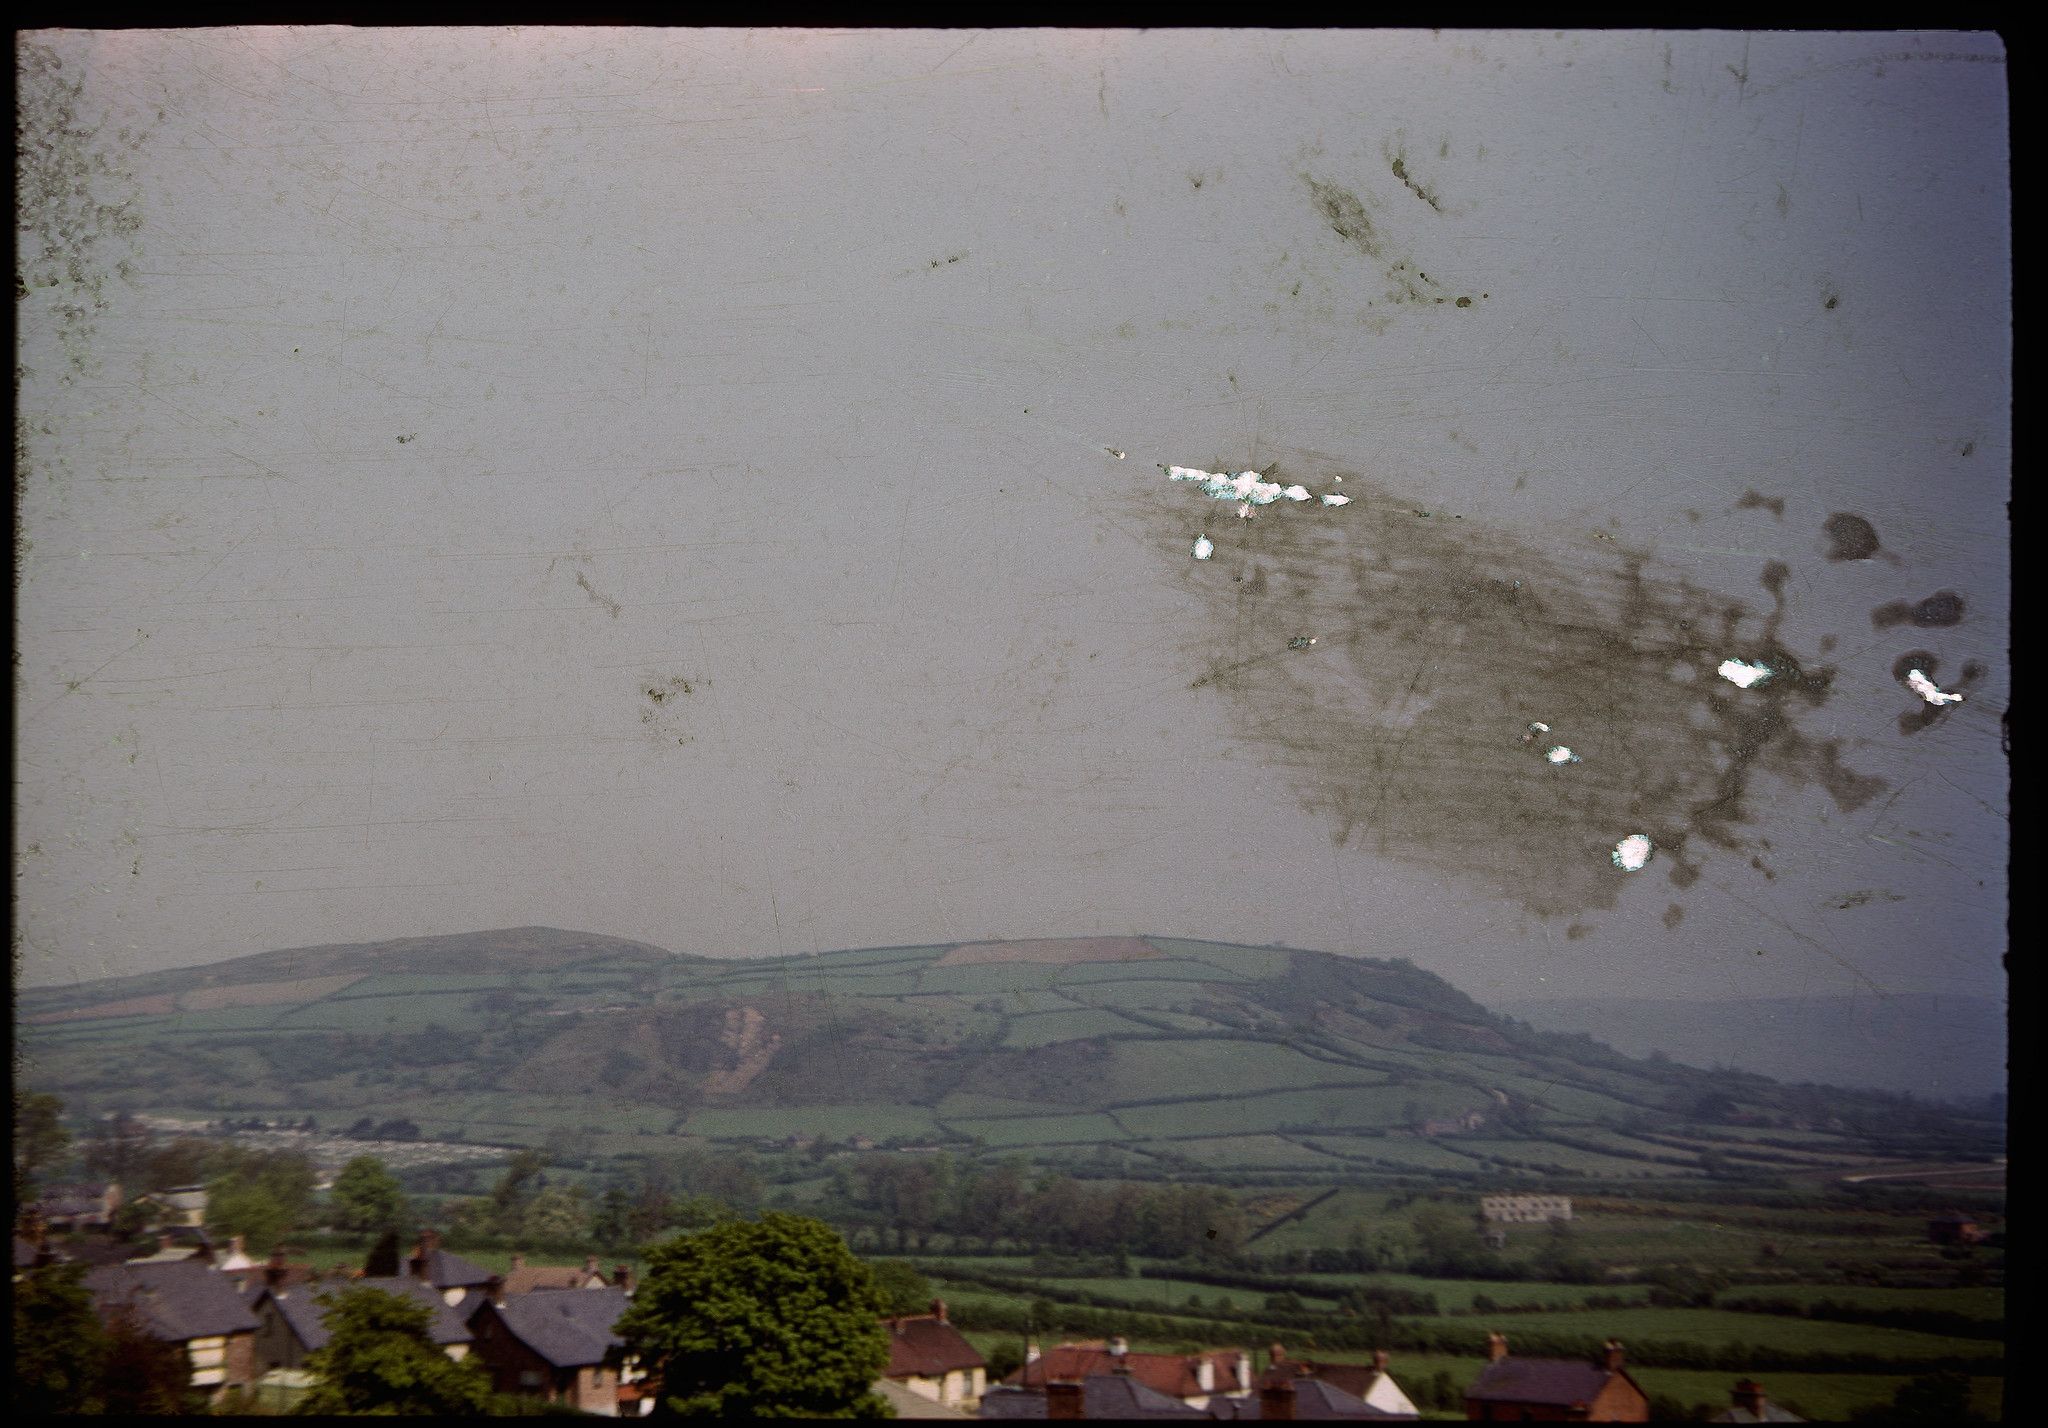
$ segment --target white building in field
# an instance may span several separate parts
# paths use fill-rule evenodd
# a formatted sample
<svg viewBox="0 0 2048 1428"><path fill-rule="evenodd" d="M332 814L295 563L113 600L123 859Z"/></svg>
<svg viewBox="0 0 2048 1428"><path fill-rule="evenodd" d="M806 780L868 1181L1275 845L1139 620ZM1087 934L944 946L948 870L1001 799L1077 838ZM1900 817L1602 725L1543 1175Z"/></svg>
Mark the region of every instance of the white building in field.
<svg viewBox="0 0 2048 1428"><path fill-rule="evenodd" d="M1570 1196L1554 1195L1498 1195L1482 1197L1480 1204L1481 1220L1496 1223L1542 1223L1556 1220L1569 1221L1573 1219L1572 1202Z"/></svg>

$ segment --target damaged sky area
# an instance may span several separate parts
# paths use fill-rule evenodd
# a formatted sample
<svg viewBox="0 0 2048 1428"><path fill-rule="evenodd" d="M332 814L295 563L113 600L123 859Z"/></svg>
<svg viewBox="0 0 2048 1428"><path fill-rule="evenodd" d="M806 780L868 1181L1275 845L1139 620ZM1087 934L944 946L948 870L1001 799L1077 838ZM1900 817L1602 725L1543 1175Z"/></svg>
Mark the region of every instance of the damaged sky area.
<svg viewBox="0 0 2048 1428"><path fill-rule="evenodd" d="M1894 789L1877 753L1852 749L1827 714L1840 674L1817 649L1795 651L1784 640L1793 568L1774 559L1753 566L1757 598L1733 598L1661 565L1652 550L1606 533L1506 529L1479 518L1432 518L1421 503L1325 453L1292 451L1230 493L1343 485L1356 499L1340 513L1276 500L1209 563L1194 586L1212 614L1185 648L1195 686L1230 698L1248 741L1289 778L1303 807L1323 820L1334 845L1409 864L1513 898L1539 917L1567 917L1614 906L1622 888L1612 870L1641 871L1656 848L1680 902L1710 864L1775 876L1766 788L1811 787L1840 817L1863 814ZM1540 776L1521 751L1540 738L1544 762L1570 777ZM1317 631L1316 649L1303 652L1294 633L1305 623ZM1175 503L1163 502L1151 518L1170 530ZM1723 658L1730 645L1759 652L1749 661Z"/></svg>

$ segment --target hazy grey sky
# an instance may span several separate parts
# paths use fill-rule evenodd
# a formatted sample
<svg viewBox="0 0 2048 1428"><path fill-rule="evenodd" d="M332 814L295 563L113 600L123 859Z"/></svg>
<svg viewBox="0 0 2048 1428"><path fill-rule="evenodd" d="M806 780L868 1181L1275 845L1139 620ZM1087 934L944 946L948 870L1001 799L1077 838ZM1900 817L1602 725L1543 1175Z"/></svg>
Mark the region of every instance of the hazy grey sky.
<svg viewBox="0 0 2048 1428"><path fill-rule="evenodd" d="M1409 956L1479 995L1727 995L2002 988L2010 353L2006 65L1995 37L1606 33L863 33L304 29L29 35L17 53L28 135L21 397L26 453L17 637L17 939L27 982L139 971L282 947L543 922L721 956L991 937L1153 932ZM1236 513L1160 467L1267 468L1317 498ZM1769 649L1784 675L1747 705L1710 660ZM1960 624L1887 626L1874 608L1958 594ZM1911 651L1966 702L1932 713L1894 668ZM1638 831L1659 845L1641 873L1613 868L1605 846ZM1541 720L1583 757L1554 767L1520 737ZM1836 512L1866 518L1883 548L1853 555Z"/></svg>

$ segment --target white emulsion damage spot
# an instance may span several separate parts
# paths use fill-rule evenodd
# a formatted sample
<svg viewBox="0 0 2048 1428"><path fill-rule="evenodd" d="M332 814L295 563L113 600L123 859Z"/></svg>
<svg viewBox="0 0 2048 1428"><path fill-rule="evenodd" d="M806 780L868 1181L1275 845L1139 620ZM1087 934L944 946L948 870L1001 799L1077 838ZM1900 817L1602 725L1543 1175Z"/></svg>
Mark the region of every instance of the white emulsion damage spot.
<svg viewBox="0 0 2048 1428"><path fill-rule="evenodd" d="M1651 840L1644 834L1631 834L1616 844L1610 855L1615 866L1625 871L1637 871L1644 867L1650 859L1653 848Z"/></svg>
<svg viewBox="0 0 2048 1428"><path fill-rule="evenodd" d="M1908 671L1906 678L1909 686L1929 704L1938 706L1962 702L1965 697L1962 693L1953 693L1941 691L1922 670L1916 668Z"/></svg>
<svg viewBox="0 0 2048 1428"><path fill-rule="evenodd" d="M1582 758L1566 746L1558 745L1548 749L1545 754L1546 760L1554 765L1582 762Z"/></svg>
<svg viewBox="0 0 2048 1428"><path fill-rule="evenodd" d="M1718 667L1717 672L1721 677L1745 689L1767 682L1772 676L1772 671L1767 665L1747 662L1731 658L1723 661Z"/></svg>
<svg viewBox="0 0 2048 1428"><path fill-rule="evenodd" d="M1192 553L1195 560L1208 560L1213 553L1214 547L1213 542L1204 536L1198 538L1194 544Z"/></svg>

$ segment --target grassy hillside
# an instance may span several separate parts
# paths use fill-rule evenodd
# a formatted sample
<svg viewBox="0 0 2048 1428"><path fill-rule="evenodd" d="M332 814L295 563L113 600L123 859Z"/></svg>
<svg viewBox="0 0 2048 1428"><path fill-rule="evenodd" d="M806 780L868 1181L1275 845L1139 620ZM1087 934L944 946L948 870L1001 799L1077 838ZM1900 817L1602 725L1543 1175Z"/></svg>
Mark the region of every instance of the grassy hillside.
<svg viewBox="0 0 2048 1428"><path fill-rule="evenodd" d="M1587 1037L1540 1031L1491 1013L1442 980L1405 962L1177 939L1123 938L885 948L749 961L679 957L650 946L587 934L531 929L264 953L194 969L20 993L16 1014L26 1079L77 1108L316 1116L323 1125L404 1116L432 1136L536 1144L560 1126L589 1126L591 1098L602 1097L605 1138L830 1139L1012 1149L1054 1161L1117 1146L1153 1169L1295 1183L1363 1174L1455 1176L1488 1181L1661 1181L1706 1175L1798 1177L1892 1156L1987 1151L2000 1130L1865 1093L1786 1088L1757 1076L1631 1058Z"/></svg>

